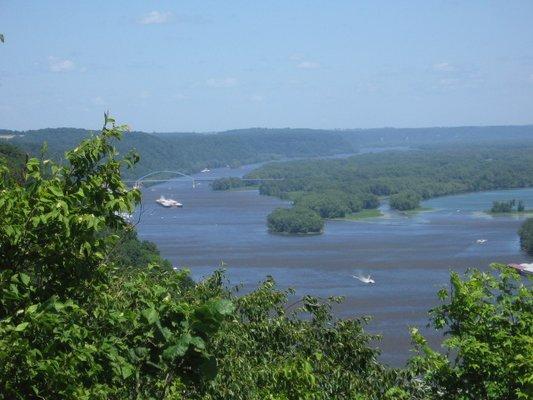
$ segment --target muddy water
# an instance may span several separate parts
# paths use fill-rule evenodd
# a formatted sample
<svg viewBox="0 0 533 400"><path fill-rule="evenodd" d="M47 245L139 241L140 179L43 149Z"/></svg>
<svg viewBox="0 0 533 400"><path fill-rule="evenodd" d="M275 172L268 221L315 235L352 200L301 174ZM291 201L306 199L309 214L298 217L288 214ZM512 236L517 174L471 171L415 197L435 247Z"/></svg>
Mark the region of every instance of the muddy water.
<svg viewBox="0 0 533 400"><path fill-rule="evenodd" d="M200 181L200 186L193 189L190 181L179 180L144 189L144 212L138 227L140 236L156 243L164 256L176 265L190 268L194 277L202 278L224 263L232 284L243 283L249 290L267 275L272 275L282 287L294 287L300 295L306 293L320 296L341 295L347 299L336 311L341 316L373 315L368 330L382 334L383 361L400 366L409 355L408 325L422 327L427 323L427 309L437 304L436 291L447 283L450 269L461 271L468 267L487 268L490 262L520 262L533 260L519 250L517 231L523 218L488 216L479 211L489 209L493 200L523 199L529 207L533 207L533 189L487 192L445 197L428 201L424 205L434 210L411 216L402 215L383 207L385 217L356 222L342 221L328 221L324 235L307 237L286 237L268 234L265 224L266 215L276 207L288 204L278 199L258 195L257 191L214 192L209 189L207 182ZM197 175L199 179L221 176L242 176L255 166L247 166L239 169L224 168ZM184 203L183 209L164 209L154 202L161 194ZM358 273L371 275L376 281L375 285L365 285L351 276ZM439 337L433 332L425 330L435 344ZM478 244L476 239L487 239L486 243Z"/></svg>

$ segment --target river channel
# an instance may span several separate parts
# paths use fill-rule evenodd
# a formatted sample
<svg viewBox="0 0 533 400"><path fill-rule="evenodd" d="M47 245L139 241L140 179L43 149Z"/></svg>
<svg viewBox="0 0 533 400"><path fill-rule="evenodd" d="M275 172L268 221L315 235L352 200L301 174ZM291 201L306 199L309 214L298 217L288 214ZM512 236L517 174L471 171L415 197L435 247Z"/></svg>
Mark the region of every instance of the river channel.
<svg viewBox="0 0 533 400"><path fill-rule="evenodd" d="M427 309L438 304L436 291L448 283L450 270L463 271L469 267L487 268L491 262L533 262L532 258L520 251L517 231L524 217L502 216L492 217L482 212L491 206L493 200L522 199L529 208L533 207L533 189L507 190L447 196L426 201L423 205L432 210L409 216L392 211L385 205L381 208L386 216L362 221L328 221L323 235L306 237L288 237L269 234L266 228L266 217L274 208L289 205L280 199L259 195L257 190L218 192L211 190L207 181L201 181L194 189L190 180L181 179L143 189L143 215L137 227L140 237L156 243L164 256L176 266L189 268L194 278L200 279L224 264L231 284L243 284L245 290L250 290L268 275L272 275L282 288L293 287L299 295L310 294L324 297L334 295L346 296L345 302L336 308L336 314L345 317L371 315L373 319L368 326L369 331L382 334L382 359L393 365L401 365L409 356L410 341L408 326L424 327L427 322ZM250 165L235 169L223 168L195 175L199 180L226 176L242 176L258 166ZM160 207L154 201L161 195L173 198L184 204L181 209ZM353 274L370 274L376 283L369 286L353 278ZM434 344L438 343L438 334L422 328ZM477 243L478 239L487 240L482 244Z"/></svg>

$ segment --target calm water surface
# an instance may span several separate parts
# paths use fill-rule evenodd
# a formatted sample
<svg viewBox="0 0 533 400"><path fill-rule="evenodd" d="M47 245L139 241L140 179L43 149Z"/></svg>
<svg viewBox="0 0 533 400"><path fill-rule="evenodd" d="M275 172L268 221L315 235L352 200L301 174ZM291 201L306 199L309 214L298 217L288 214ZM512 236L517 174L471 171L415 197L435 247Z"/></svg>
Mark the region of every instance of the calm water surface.
<svg viewBox="0 0 533 400"><path fill-rule="evenodd" d="M425 327L427 320L427 310L437 304L436 291L447 284L450 270L464 271L468 267L488 268L490 262L531 262L532 258L520 251L517 231L523 218L513 217L492 217L480 212L489 208L494 200L522 199L528 207L533 207L533 189L512 190L476 193L438 198L423 203L433 211L406 216L382 207L385 217L360 221L329 221L323 235L307 237L287 237L268 234L266 227L266 216L276 207L288 205L283 200L259 195L257 191L213 192L206 181L194 189L190 181L178 180L144 189L144 210L138 229L140 237L155 242L163 255L176 265L190 268L195 278L202 278L224 263L232 284L243 283L248 290L269 275L274 277L281 287L294 287L298 294L311 294L319 296L342 295L347 300L335 310L339 316L373 315L373 319L367 330L382 333L383 360L394 365L401 365L409 355L409 326ZM237 169L221 168L195 177L243 176L257 166L247 166ZM176 199L184 204L183 209L164 209L154 202L161 195ZM356 273L370 274L376 281L375 285L366 285L351 277ZM436 333L422 329L435 344L439 341ZM485 244L477 244L476 239L487 239Z"/></svg>

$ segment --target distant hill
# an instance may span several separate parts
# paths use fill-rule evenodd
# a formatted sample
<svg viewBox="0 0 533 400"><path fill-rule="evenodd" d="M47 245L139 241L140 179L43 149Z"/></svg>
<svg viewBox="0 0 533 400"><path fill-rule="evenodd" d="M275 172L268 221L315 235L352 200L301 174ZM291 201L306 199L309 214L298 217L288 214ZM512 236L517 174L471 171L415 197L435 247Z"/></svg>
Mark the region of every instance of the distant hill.
<svg viewBox="0 0 533 400"><path fill-rule="evenodd" d="M125 171L128 177L138 177L155 170L174 169L184 172L194 172L206 168L213 168L229 164L233 166L290 157L311 157L353 152L362 147L378 147L405 146L416 147L463 143L512 143L533 142L533 125L519 126L401 128L359 129L335 130L296 128L255 128L232 130L215 133L158 133L130 132L117 146L120 152L124 153L131 149L137 150L141 156L141 161L133 171ZM57 160L61 160L65 151L75 146L84 138L92 134L90 130L71 128L56 128L25 131L0 130L0 142L9 142L32 154L38 154L43 142L47 142L49 156Z"/></svg>
<svg viewBox="0 0 533 400"><path fill-rule="evenodd" d="M452 127L408 128L395 128L361 129L340 131L343 136L353 144L361 146L386 146L413 145L417 146L426 145L434 145L460 143L486 143L521 142L525 141L529 142L533 142L533 125L525 125L521 126L474 126Z"/></svg>
<svg viewBox="0 0 533 400"><path fill-rule="evenodd" d="M341 135L333 132L326 135L312 131L302 134L283 131L266 133L261 131L251 134L244 132L228 132L216 134L197 134L191 133L177 134L150 134L142 132L129 132L117 145L119 152L124 153L132 149L138 151L142 159L133 171L124 171L127 177L138 177L155 170L174 169L184 172L191 172L228 165L233 166L290 157L309 157L354 152L354 146ZM75 128L56 128L17 132L0 130L0 135L11 136L7 141L32 154L38 154L43 143L46 142L48 146L48 156L57 160L63 160L65 150L75 147L81 140L96 132Z"/></svg>

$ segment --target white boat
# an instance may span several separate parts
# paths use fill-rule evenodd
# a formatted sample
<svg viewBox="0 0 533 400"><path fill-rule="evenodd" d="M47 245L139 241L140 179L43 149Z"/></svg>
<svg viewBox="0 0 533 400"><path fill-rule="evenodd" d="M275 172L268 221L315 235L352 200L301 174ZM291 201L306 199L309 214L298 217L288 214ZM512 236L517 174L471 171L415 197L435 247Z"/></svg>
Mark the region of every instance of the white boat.
<svg viewBox="0 0 533 400"><path fill-rule="evenodd" d="M524 263L518 264L512 263L514 264L508 264L509 267L513 268L518 272L523 275L533 275L533 263Z"/></svg>
<svg viewBox="0 0 533 400"><path fill-rule="evenodd" d="M210 172L210 169L206 168L205 168L200 172L205 173Z"/></svg>
<svg viewBox="0 0 533 400"><path fill-rule="evenodd" d="M487 242L487 239L479 239L475 242L478 244L483 244Z"/></svg>
<svg viewBox="0 0 533 400"><path fill-rule="evenodd" d="M156 200L157 203L164 207L170 208L171 207L176 207L180 208L183 207L183 204L178 202L178 201L172 199L168 199L163 196L160 197L160 198Z"/></svg>
<svg viewBox="0 0 533 400"><path fill-rule="evenodd" d="M369 275L367 276L362 276L354 275L352 277L359 280L360 281L366 284L375 284L375 280Z"/></svg>

